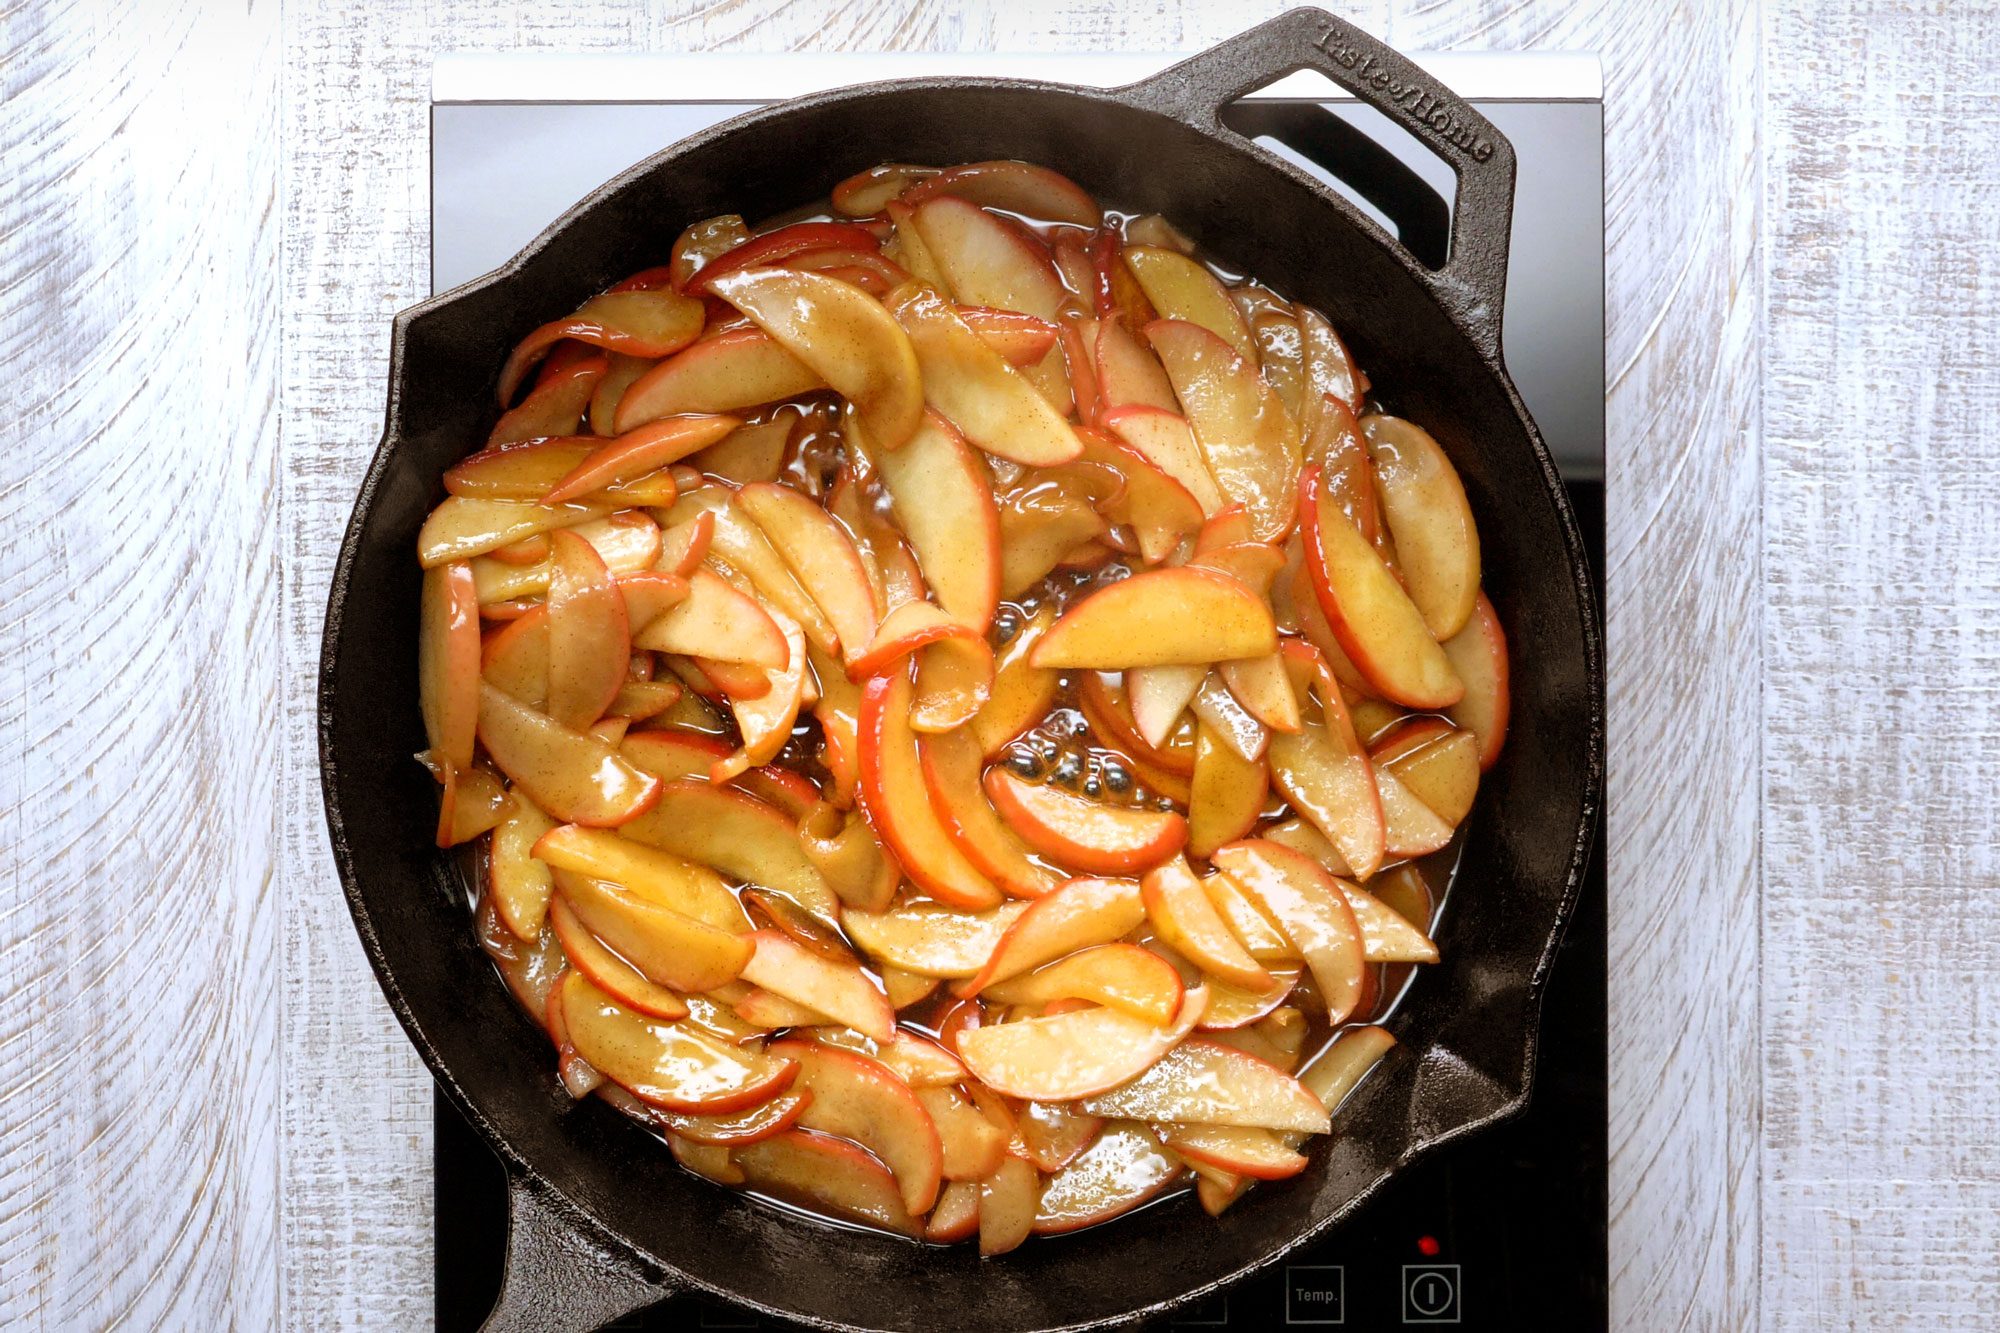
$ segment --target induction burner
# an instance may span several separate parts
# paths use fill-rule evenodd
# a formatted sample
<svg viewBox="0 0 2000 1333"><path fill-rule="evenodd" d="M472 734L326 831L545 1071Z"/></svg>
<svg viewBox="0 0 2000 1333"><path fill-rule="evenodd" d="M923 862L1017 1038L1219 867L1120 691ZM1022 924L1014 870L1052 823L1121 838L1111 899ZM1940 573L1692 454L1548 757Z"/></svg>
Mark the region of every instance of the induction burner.
<svg viewBox="0 0 2000 1333"><path fill-rule="evenodd" d="M1605 877L1602 822L1581 897L1544 995L1539 1064L1530 1107L1514 1120L1431 1152L1379 1190L1350 1220L1279 1265L1158 1328L1266 1330L1300 1327L1602 1328L1608 1323ZM1097 86L1128 84L1173 62L1174 55L839 55L569 56L522 54L442 57L433 72L432 288L440 292L502 264L584 193L665 145L756 105L830 87L935 74L1020 77ZM1413 58L1476 105L1514 144L1520 164L1504 331L1507 362L1561 469L1591 555L1602 602L1604 401L1602 100L1600 68L1594 55L1440 53ZM1225 110L1227 123L1340 189L1423 259L1441 259L1449 214L1451 171L1400 129L1314 74L1287 77ZM506 1190L499 1164L441 1095L435 1102L436 1312L440 1333L476 1330L498 1294L505 1254ZM683 1295L611 1326L623 1330L782 1330L796 1326Z"/></svg>

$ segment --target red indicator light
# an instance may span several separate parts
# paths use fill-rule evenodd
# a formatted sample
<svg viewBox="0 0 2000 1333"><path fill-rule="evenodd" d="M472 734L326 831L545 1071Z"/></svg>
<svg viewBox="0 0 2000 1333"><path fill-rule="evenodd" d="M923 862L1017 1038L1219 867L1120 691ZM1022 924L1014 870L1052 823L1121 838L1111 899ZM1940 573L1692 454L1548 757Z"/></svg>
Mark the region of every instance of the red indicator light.
<svg viewBox="0 0 2000 1333"><path fill-rule="evenodd" d="M1425 1235L1419 1238L1417 1244L1419 1250L1425 1257L1435 1257L1441 1252L1441 1245L1433 1236Z"/></svg>

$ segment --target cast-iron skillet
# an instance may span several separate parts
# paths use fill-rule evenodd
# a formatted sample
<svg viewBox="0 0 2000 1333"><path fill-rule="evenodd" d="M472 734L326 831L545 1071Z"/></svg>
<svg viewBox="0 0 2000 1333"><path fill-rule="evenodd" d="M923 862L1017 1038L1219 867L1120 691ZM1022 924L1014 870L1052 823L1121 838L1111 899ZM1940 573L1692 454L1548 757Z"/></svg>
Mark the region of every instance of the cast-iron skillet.
<svg viewBox="0 0 2000 1333"><path fill-rule="evenodd" d="M360 936L391 1005L443 1090L504 1162L512 1185L508 1277L489 1329L581 1329L688 1288L825 1328L995 1330L1107 1328L1158 1316L1258 1268L1326 1229L1415 1154L1519 1110L1529 1094L1540 989L1577 887L1599 797L1603 748L1601 646L1582 548L1549 455L1501 363L1499 338L1515 157L1489 123L1414 65L1346 23L1299 9L1129 88L1104 91L1005 80L931 79L834 91L747 114L671 147L594 192L499 272L402 313L394 322L387 427L358 499L330 595L321 670L320 751L332 847ZM1202 1215L1189 1195L1073 1236L1035 1241L998 1260L818 1224L707 1183L678 1168L658 1141L597 1099L574 1105L555 1078L547 1038L508 995L475 941L457 872L433 846L436 788L410 756L423 745L416 693L417 533L447 466L480 443L492 422L495 374L518 337L633 271L657 263L683 225L721 211L768 217L821 195L850 172L887 160L943 163L1014 157L1052 166L1119 208L1162 212L1225 263L1328 313L1394 409L1429 427L1457 464L1479 522L1488 589L1514 649L1512 734L1472 817L1440 941L1444 962L1425 971L1391 1025L1402 1044L1357 1094L1303 1176L1254 1191L1218 1221ZM1426 269L1339 195L1223 126L1218 112L1244 94L1300 68L1318 69L1416 135L1458 172L1448 261Z"/></svg>

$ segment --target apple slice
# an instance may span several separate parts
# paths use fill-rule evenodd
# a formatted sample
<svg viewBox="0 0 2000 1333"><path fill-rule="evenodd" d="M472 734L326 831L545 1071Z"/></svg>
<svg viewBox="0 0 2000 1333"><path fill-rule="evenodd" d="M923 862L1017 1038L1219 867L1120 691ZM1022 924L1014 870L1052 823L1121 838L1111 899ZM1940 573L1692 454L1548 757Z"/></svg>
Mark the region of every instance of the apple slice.
<svg viewBox="0 0 2000 1333"><path fill-rule="evenodd" d="M1444 652L1464 685L1464 694L1448 713L1454 722L1472 732L1478 739L1481 771L1490 770L1501 754L1509 719L1509 665L1505 634L1492 605L1482 592L1475 599L1474 612L1463 629L1444 644Z"/></svg>
<svg viewBox="0 0 2000 1333"><path fill-rule="evenodd" d="M1370 963L1389 962L1436 963L1440 956L1436 945L1417 925L1383 901L1348 881L1336 877L1335 881L1354 915L1362 935L1365 956Z"/></svg>
<svg viewBox="0 0 2000 1333"><path fill-rule="evenodd" d="M1359 925L1333 877L1305 855L1267 840L1251 839L1217 850L1212 862L1275 920L1301 954L1311 970L1333 1026L1346 1021L1360 1002L1367 987L1366 958Z"/></svg>
<svg viewBox="0 0 2000 1333"><path fill-rule="evenodd" d="M982 757L989 759L1000 753L1011 741L1046 716L1055 699L1061 677L1058 672L1030 665L1029 654L1055 620L1055 606L1045 601L997 651L994 682L986 703L966 727L976 740Z"/></svg>
<svg viewBox="0 0 2000 1333"><path fill-rule="evenodd" d="M634 482L724 438L742 423L735 417L711 414L675 417L648 423L620 436L590 452L537 498L545 505L582 499L594 492Z"/></svg>
<svg viewBox="0 0 2000 1333"><path fill-rule="evenodd" d="M909 722L916 731L931 733L949 731L972 719L989 696L995 671L992 649L983 637L935 605L924 601L907 601L896 607L883 621L872 642L852 660L848 671L855 677L889 674L906 657L916 658L916 685Z"/></svg>
<svg viewBox="0 0 2000 1333"><path fill-rule="evenodd" d="M1348 871L1361 880L1373 875L1386 854L1387 833L1383 807L1375 775L1339 703L1336 690L1324 724L1307 721L1296 734L1274 737L1269 752L1270 773L1289 802L1330 840Z"/></svg>
<svg viewBox="0 0 2000 1333"><path fill-rule="evenodd" d="M872 449L868 454L888 490L897 524L908 537L924 577L944 609L981 635L987 631L998 603L1001 566L999 519L986 467L955 430L936 415L927 413L909 441L900 450Z"/></svg>
<svg viewBox="0 0 2000 1333"><path fill-rule="evenodd" d="M823 1026L813 1030L812 1039L826 1045L867 1055L877 1060L894 1075L912 1088L943 1087L957 1084L967 1077L965 1069L955 1056L933 1041L898 1027L888 1042L879 1042L847 1027Z"/></svg>
<svg viewBox="0 0 2000 1333"><path fill-rule="evenodd" d="M1205 514L1213 516L1229 506L1185 418L1170 408L1132 405L1112 408L1103 414L1102 425L1183 486L1196 499Z"/></svg>
<svg viewBox="0 0 2000 1333"><path fill-rule="evenodd" d="M1116 472L1125 482L1124 491L1104 507L1106 516L1114 522L1131 526L1138 541L1140 558L1150 565L1163 561L1202 526L1204 512L1190 491L1134 448L1116 442L1094 430L1081 429L1074 433L1083 445L1083 459Z"/></svg>
<svg viewBox="0 0 2000 1333"><path fill-rule="evenodd" d="M872 679L864 691L859 727L861 804L873 826L911 878L941 902L975 910L995 906L1003 895L960 850L932 808L923 774L916 735L910 725L913 688L906 670Z"/></svg>
<svg viewBox="0 0 2000 1333"><path fill-rule="evenodd" d="M1129 244L1123 248L1123 258L1161 318L1194 324L1229 344L1253 368L1259 360L1259 346L1241 311L1217 278L1199 261L1172 249Z"/></svg>
<svg viewBox="0 0 2000 1333"><path fill-rule="evenodd" d="M1219 847L1246 835L1261 817L1268 798L1270 774L1266 760L1246 760L1205 723L1198 728L1195 762L1188 803L1188 852L1204 858Z"/></svg>
<svg viewBox="0 0 2000 1333"><path fill-rule="evenodd" d="M1144 1204L1181 1176L1183 1168L1143 1123L1124 1121L1109 1123L1084 1152L1050 1179L1043 1188L1034 1225L1035 1234L1060 1234L1101 1223Z"/></svg>
<svg viewBox="0 0 2000 1333"><path fill-rule="evenodd" d="M1108 879L1076 879L1034 902L995 944L979 973L958 991L964 997L973 997L985 986L1016 975L1078 950L1120 939L1145 920L1145 911L1136 881Z"/></svg>
<svg viewBox="0 0 2000 1333"><path fill-rule="evenodd" d="M1128 707L1128 700L1098 672L1085 672L1076 682L1077 700L1091 728L1104 743L1137 760L1178 775L1192 775L1195 762L1193 727L1181 725L1180 710L1185 707L1185 700L1177 708L1159 743L1145 735ZM1197 689L1203 673L1200 667L1154 667L1129 670L1123 678L1131 691L1130 702L1145 705L1150 712L1164 713L1180 687L1172 673L1193 672Z"/></svg>
<svg viewBox="0 0 2000 1333"><path fill-rule="evenodd" d="M1053 485L1031 480L1003 495L998 505L1002 550L1001 595L1020 599L1063 563L1109 532L1110 526L1097 510L1097 501L1081 487L1058 481Z"/></svg>
<svg viewBox="0 0 2000 1333"><path fill-rule="evenodd" d="M1089 194L1068 178L1045 167L1012 159L961 164L909 184L901 193L904 204L914 207L938 195L953 195L973 203L1041 219L1096 228L1103 214Z"/></svg>
<svg viewBox="0 0 2000 1333"><path fill-rule="evenodd" d="M571 971L557 992L569 1041L584 1060L642 1100L676 1111L716 1114L740 1110L774 1096L791 1083L799 1068L794 1062L721 1045L689 1026L650 1018L624 1007L578 972Z"/></svg>
<svg viewBox="0 0 2000 1333"><path fill-rule="evenodd" d="M840 647L836 632L760 530L722 487L704 486L685 493L669 513L674 522L689 520L704 510L715 514L709 559L711 570L746 594L752 594L772 611L797 622L812 644L828 654L838 654Z"/></svg>
<svg viewBox="0 0 2000 1333"><path fill-rule="evenodd" d="M925 1224L924 1239L933 1244L942 1245L953 1244L969 1239L978 1231L980 1188L977 1178L967 1179L952 1179L945 1187L934 1210Z"/></svg>
<svg viewBox="0 0 2000 1333"><path fill-rule="evenodd" d="M554 825L547 815L517 791L513 809L494 830L488 848L487 895L501 921L518 940L532 944L539 938L553 889L549 868L530 854L535 842Z"/></svg>
<svg viewBox="0 0 2000 1333"><path fill-rule="evenodd" d="M1031 859L1018 837L1002 822L981 787L982 757L978 741L968 729L961 729L922 737L920 751L924 777L934 812L958 847L976 868L1013 897L1037 898L1055 889L1060 882L1056 875Z"/></svg>
<svg viewBox="0 0 2000 1333"><path fill-rule="evenodd" d="M1299 505L1307 571L1319 607L1343 653L1376 693L1406 707L1429 710L1446 708L1462 699L1464 688L1442 648L1431 635L1420 612L1358 528L1328 502L1318 469L1308 469L1302 483Z"/></svg>
<svg viewBox="0 0 2000 1333"><path fill-rule="evenodd" d="M667 727L631 732L620 746L621 753L636 766L668 782L686 778L706 779L715 763L731 754L730 745L719 737ZM736 774L732 782L750 795L780 810L787 818L799 819L816 807L820 793L808 779L789 770L762 765Z"/></svg>
<svg viewBox="0 0 2000 1333"><path fill-rule="evenodd" d="M419 563L426 569L483 555L541 533L572 526L607 515L612 507L604 504L568 504L551 506L513 501L481 499L449 495L430 513L418 535Z"/></svg>
<svg viewBox="0 0 2000 1333"><path fill-rule="evenodd" d="M830 1020L818 1011L758 987L749 987L732 1006L737 1017L745 1023L764 1031L791 1028L808 1028Z"/></svg>
<svg viewBox="0 0 2000 1333"><path fill-rule="evenodd" d="M519 404L503 412L487 436L486 448L519 441L569 435L579 428L580 417L610 365L606 354L593 354L581 344L560 345L544 364L533 389Z"/></svg>
<svg viewBox="0 0 2000 1333"><path fill-rule="evenodd" d="M1164 754L1178 754L1168 739L1183 729L1185 711L1197 695L1207 675L1204 664L1141 667L1129 669L1125 674L1127 704L1139 735L1147 744ZM1193 772L1193 758L1183 760L1187 773Z"/></svg>
<svg viewBox="0 0 2000 1333"><path fill-rule="evenodd" d="M782 669L790 657L782 631L762 605L705 569L696 569L687 580L688 596L651 620L632 635L635 646L649 650L708 658L725 662L741 663L767 670Z"/></svg>
<svg viewBox="0 0 2000 1333"><path fill-rule="evenodd" d="M538 806L558 819L596 827L614 826L629 821L652 807L659 797L661 784L620 757L616 749L589 733L572 730L528 708L492 686L481 683L477 736L494 762Z"/></svg>
<svg viewBox="0 0 2000 1333"><path fill-rule="evenodd" d="M1406 789L1447 824L1454 827L1463 822L1476 797L1479 779L1478 740L1471 731L1456 731L1394 759L1381 761Z"/></svg>
<svg viewBox="0 0 2000 1333"><path fill-rule="evenodd" d="M1100 320L1092 346L1093 366L1098 386L1099 422L1109 426L1109 414L1122 409L1157 409L1178 419L1179 403L1159 361L1146 346L1139 342L1120 319ZM1192 460L1199 465L1202 476L1207 476L1206 467L1195 453ZM1185 438L1189 451L1194 449L1191 434Z"/></svg>
<svg viewBox="0 0 2000 1333"><path fill-rule="evenodd" d="M619 840L595 831L562 826L536 843L536 855L553 866L555 883L583 925L655 981L682 991L705 991L737 977L750 950L736 938L748 932L750 922L737 902L713 875L646 848L613 846Z"/></svg>
<svg viewBox="0 0 2000 1333"><path fill-rule="evenodd" d="M1037 1215L1041 1185L1040 1176L1031 1162L1010 1152L1005 1154L996 1170L980 1183L979 1248L981 1256L997 1255L1015 1249L1032 1234Z"/></svg>
<svg viewBox="0 0 2000 1333"><path fill-rule="evenodd" d="M1272 1065L1241 1050L1210 1038L1190 1037L1130 1083L1084 1101L1081 1108L1092 1114L1183 1124L1218 1125L1312 1134L1331 1132L1327 1109L1298 1081Z"/></svg>
<svg viewBox="0 0 2000 1333"><path fill-rule="evenodd" d="M900 869L886 853L859 811L842 811L831 805L820 805L799 822L798 833L801 850L845 907L878 912L888 907L901 880Z"/></svg>
<svg viewBox="0 0 2000 1333"><path fill-rule="evenodd" d="M957 1052L975 1078L999 1094L1039 1101L1070 1101L1107 1091L1137 1077L1174 1047L1198 1023L1210 999L1206 987L1187 989L1173 1023L1164 1028L1115 1009L1102 1007L1077 1009L1008 1023L968 1028L958 1034Z"/></svg>
<svg viewBox="0 0 2000 1333"><path fill-rule="evenodd" d="M1344 1033L1309 1063L1299 1076L1299 1081L1317 1097L1330 1113L1338 1111L1347 1098L1365 1077L1396 1044L1396 1038L1382 1027L1370 1025L1354 1028Z"/></svg>
<svg viewBox="0 0 2000 1333"><path fill-rule="evenodd" d="M671 1021L686 1017L689 1009L677 994L653 981L608 948L585 928L565 899L555 899L548 910L549 922L571 965L617 1002L645 1016Z"/></svg>
<svg viewBox="0 0 2000 1333"><path fill-rule="evenodd" d="M1217 981L1213 985L1209 1009L1199 1025L1201 1030L1225 1035L1261 1021L1278 1010L1290 996L1303 972L1303 966L1296 962L1271 964L1272 984L1260 990L1248 990Z"/></svg>
<svg viewBox="0 0 2000 1333"><path fill-rule="evenodd" d="M1217 912L1201 884L1183 858L1177 858L1149 872L1142 882L1142 900L1155 933L1164 943L1216 978L1241 988L1259 992L1268 991L1274 983L1271 976L1241 945Z"/></svg>
<svg viewBox="0 0 2000 1333"><path fill-rule="evenodd" d="M681 1166L699 1176L727 1186L742 1186L746 1181L746 1176L734 1162L729 1147L698 1143L683 1135L669 1131L666 1135L668 1145L675 1159Z"/></svg>
<svg viewBox="0 0 2000 1333"><path fill-rule="evenodd" d="M810 221L781 226L746 238L732 248L714 255L681 284L688 293L699 296L714 291L717 279L749 269L776 268L796 256L817 250L838 249L872 252L877 248L877 236L862 227L845 223Z"/></svg>
<svg viewBox="0 0 2000 1333"><path fill-rule="evenodd" d="M1018 311L1051 321L1058 319L1066 294L1051 262L1018 231L993 214L964 199L945 195L922 202L911 214L911 224L947 280L958 303Z"/></svg>
<svg viewBox="0 0 2000 1333"><path fill-rule="evenodd" d="M903 445L915 430L922 411L923 389L916 354L903 330L878 302L856 287L821 274L784 269L748 269L711 280L709 290L738 309L857 408L873 439L890 451Z"/></svg>
<svg viewBox="0 0 2000 1333"><path fill-rule="evenodd" d="M650 421L685 414L731 413L826 387L820 375L757 327L734 329L705 337L648 370L627 388L615 412L615 429L622 435Z"/></svg>
<svg viewBox="0 0 2000 1333"><path fill-rule="evenodd" d="M598 552L571 531L557 531L552 538L552 571L547 608L548 664L548 712L552 719L569 728L584 729L602 715L626 679L631 645L625 602Z"/></svg>
<svg viewBox="0 0 2000 1333"><path fill-rule="evenodd" d="M1030 654L1030 662L1038 667L1120 670L1136 666L1196 664L1261 655L1276 650L1276 632L1268 605L1239 581L1211 570L1168 568L1140 573L1103 587L1068 608Z"/></svg>
<svg viewBox="0 0 2000 1333"><path fill-rule="evenodd" d="M504 820L514 807L516 800L491 770L479 765L460 772L433 763L427 751L417 757L429 766L442 785L440 812L435 839L437 847L448 848L468 842L491 830Z"/></svg>
<svg viewBox="0 0 2000 1333"><path fill-rule="evenodd" d="M430 752L451 775L471 769L480 708L481 644L477 598L469 565L458 562L432 567L425 572L420 603L419 640L419 699Z"/></svg>
<svg viewBox="0 0 2000 1333"><path fill-rule="evenodd" d="M753 483L738 490L735 500L759 527L833 626L849 663L873 640L881 612L852 539L824 509L793 488L775 483Z"/></svg>
<svg viewBox="0 0 2000 1333"><path fill-rule="evenodd" d="M1146 326L1146 334L1174 386L1187 421L1222 495L1248 511L1255 540L1273 543L1283 538L1294 523L1299 434L1297 424L1258 373L1253 363L1220 338L1195 324L1179 320L1158 320Z"/></svg>
<svg viewBox="0 0 2000 1333"><path fill-rule="evenodd" d="M1300 729L1301 717L1298 701L1289 676L1277 652L1262 656L1221 663L1218 668L1219 677L1232 697L1270 733L1295 733ZM1243 549L1270 550L1267 546Z"/></svg>
<svg viewBox="0 0 2000 1333"><path fill-rule="evenodd" d="M1357 415L1361 412L1369 383L1367 378L1359 369L1339 335L1323 317L1309 307L1300 307L1297 312L1306 377L1305 398L1309 406L1331 393Z"/></svg>
<svg viewBox="0 0 2000 1333"><path fill-rule="evenodd" d="M863 1055L796 1038L773 1043L766 1052L771 1058L795 1060L799 1067L798 1083L813 1094L799 1121L801 1127L850 1139L868 1149L889 1168L897 1182L904 1206L912 1214L929 1211L942 1184L942 1148L939 1134L923 1104L909 1087L878 1061Z"/></svg>
<svg viewBox="0 0 2000 1333"><path fill-rule="evenodd" d="M941 1141L943 1177L951 1181L978 1181L996 1170L1008 1147L1008 1136L951 1086L936 1086L915 1089L915 1096L929 1114Z"/></svg>
<svg viewBox="0 0 2000 1333"><path fill-rule="evenodd" d="M858 966L835 963L779 931L761 930L746 936L756 948L741 974L744 980L847 1025L871 1037L885 1041L894 1033L895 1015L886 997Z"/></svg>
<svg viewBox="0 0 2000 1333"><path fill-rule="evenodd" d="M1024 901L1010 901L984 912L967 912L937 903L914 902L880 913L849 910L842 914L842 926L855 945L878 962L922 976L946 979L971 978L981 970L1004 935L1030 905Z"/></svg>
<svg viewBox="0 0 2000 1333"><path fill-rule="evenodd" d="M691 1144L725 1149L762 1141L794 1127L812 1100L812 1093L795 1082L793 1086L766 1101L738 1112L710 1115L655 1110L652 1115L675 1136Z"/></svg>
<svg viewBox="0 0 2000 1333"><path fill-rule="evenodd" d="M1116 874L1145 870L1178 851L1187 839L1187 822L1178 812L1111 805L1050 785L1032 783L1007 769L995 768L987 772L983 787L1003 821L1035 851L1064 867L1080 873Z"/></svg>
<svg viewBox="0 0 2000 1333"><path fill-rule="evenodd" d="M895 1177L863 1148L839 1138L794 1128L757 1143L735 1149L732 1156L752 1186L806 1207L912 1238L922 1237L923 1225L909 1215Z"/></svg>
<svg viewBox="0 0 2000 1333"><path fill-rule="evenodd" d="M517 344L503 367L498 386L498 400L503 407L510 402L528 370L567 338L630 355L651 358L666 356L693 341L703 328L704 313L700 302L674 291L626 290L603 293L588 300L571 315L539 326Z"/></svg>
<svg viewBox="0 0 2000 1333"><path fill-rule="evenodd" d="M1035 970L985 987L984 996L997 1003L1039 1005L1067 999L1079 999L1120 1010L1160 1026L1171 1022L1180 1005L1184 989L1178 972L1160 956L1135 944L1113 943L1085 948Z"/></svg>
<svg viewBox="0 0 2000 1333"><path fill-rule="evenodd" d="M1204 890L1218 914L1251 957L1264 964L1299 960L1300 954L1272 918L1256 904L1226 875L1211 873L1202 881ZM1299 826L1311 832L1310 827L1294 820Z"/></svg>
<svg viewBox="0 0 2000 1333"><path fill-rule="evenodd" d="M988 452L1030 466L1056 465L1077 457L1083 449L1075 433L1044 396L960 318L951 304L927 287L910 283L888 294L883 302L907 334L921 369L923 394L929 406L953 424L969 441Z"/></svg>
<svg viewBox="0 0 2000 1333"><path fill-rule="evenodd" d="M1191 1162L1205 1163L1240 1176L1268 1180L1288 1178L1304 1170L1309 1160L1267 1129L1214 1125L1168 1125L1161 1135L1167 1147Z"/></svg>
<svg viewBox="0 0 2000 1333"><path fill-rule="evenodd" d="M622 827L622 836L711 868L737 879L769 889L806 912L830 923L836 919L839 905L834 892L801 848L794 819L778 808L744 791L685 777L666 783L653 810Z"/></svg>
<svg viewBox="0 0 2000 1333"><path fill-rule="evenodd" d="M1055 1103L1025 1102L1020 1104L1017 1127L1022 1146L1040 1171L1054 1173L1069 1165L1094 1141L1105 1125L1101 1118L1082 1114L1071 1106Z"/></svg>
<svg viewBox="0 0 2000 1333"><path fill-rule="evenodd" d="M1373 413L1362 420L1384 517L1392 537L1403 584L1434 637L1441 642L1458 633L1471 617L1481 575L1478 533L1464 489L1455 468L1427 431L1401 418Z"/></svg>
<svg viewBox="0 0 2000 1333"><path fill-rule="evenodd" d="M566 529L590 545L614 577L625 577L653 568L662 546L658 525L646 514L632 510L621 510L602 518L585 521ZM500 603L538 597L547 591L553 572L553 561L547 558L528 564L513 564L491 557L476 557L471 563L483 615L494 618ZM549 542L549 534L543 533L530 541Z"/></svg>
<svg viewBox="0 0 2000 1333"><path fill-rule="evenodd" d="M1382 804L1385 834L1385 855L1398 859L1421 856L1440 849L1449 843L1453 829L1411 792L1390 769L1377 767L1375 771L1375 779Z"/></svg>

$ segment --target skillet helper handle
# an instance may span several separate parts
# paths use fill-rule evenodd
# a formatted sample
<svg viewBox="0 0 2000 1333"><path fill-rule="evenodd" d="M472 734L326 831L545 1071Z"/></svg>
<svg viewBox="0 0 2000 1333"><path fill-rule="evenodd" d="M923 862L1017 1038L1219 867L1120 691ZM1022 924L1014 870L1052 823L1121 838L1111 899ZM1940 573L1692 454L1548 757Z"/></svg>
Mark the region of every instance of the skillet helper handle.
<svg viewBox="0 0 2000 1333"><path fill-rule="evenodd" d="M601 1236L596 1226L544 1185L530 1177L509 1172L509 1231L503 1286L494 1308L481 1327L481 1333L587 1333L675 1294L675 1283Z"/></svg>
<svg viewBox="0 0 2000 1333"><path fill-rule="evenodd" d="M1229 104L1298 70L1317 70L1412 134L1454 169L1458 181L1446 264L1436 272L1418 268L1437 296L1466 323L1483 349L1497 364L1517 163L1510 142L1482 115L1414 63L1360 29L1321 10L1294 9L1120 91L1128 102L1166 114L1207 133L1249 144L1222 122L1220 112Z"/></svg>

